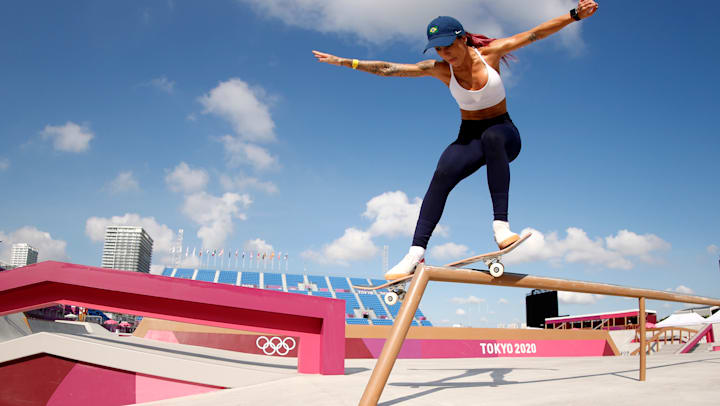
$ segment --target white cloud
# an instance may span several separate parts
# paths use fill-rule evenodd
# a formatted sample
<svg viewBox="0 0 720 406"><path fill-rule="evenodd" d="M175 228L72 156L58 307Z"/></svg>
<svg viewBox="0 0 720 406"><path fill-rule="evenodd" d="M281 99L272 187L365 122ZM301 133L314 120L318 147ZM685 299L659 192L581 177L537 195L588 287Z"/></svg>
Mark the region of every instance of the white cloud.
<svg viewBox="0 0 720 406"><path fill-rule="evenodd" d="M247 251L257 252L264 253L269 253L274 251L273 246L260 238L257 238L253 240L249 240L243 245L243 249Z"/></svg>
<svg viewBox="0 0 720 406"><path fill-rule="evenodd" d="M181 211L201 226L196 235L202 240L204 248L222 247L227 237L234 229L234 219L246 220L246 216L241 210L249 207L252 201L247 194L226 193L219 197L203 192L187 195Z"/></svg>
<svg viewBox="0 0 720 406"><path fill-rule="evenodd" d="M14 231L7 233L0 231L0 241L3 241L0 245L0 257L6 262L10 264L12 248L12 244L19 243L26 243L38 250L38 262L49 260L67 262L69 258L66 252L67 244L65 241L53 238L50 233L40 230L33 226L24 226Z"/></svg>
<svg viewBox="0 0 720 406"><path fill-rule="evenodd" d="M374 197L366 203L366 210L363 214L363 216L374 221L368 231L374 236L384 235L391 237L402 235L407 236L412 236L419 214L422 201L418 196L411 203L405 193L401 191L387 192Z"/></svg>
<svg viewBox="0 0 720 406"><path fill-rule="evenodd" d="M680 285L675 288L670 290L672 291L683 294L692 294L694 293L693 289L683 285Z"/></svg>
<svg viewBox="0 0 720 406"><path fill-rule="evenodd" d="M527 30L547 20L566 13L577 4L570 0L548 0L540 2L529 0L512 1L470 0L459 0L448 2L441 2L430 0L401 0L389 2L381 0L367 0L363 1L343 0L241 0L254 6L260 14L280 20L289 25L326 33L334 33L353 36L362 42L383 45L387 44L388 40L408 42L418 47L419 53L426 40L425 29L430 20L439 15L448 15L458 17L467 31L498 37L506 36ZM574 50L583 45L579 37L580 24L572 24L557 34L565 46Z"/></svg>
<svg viewBox="0 0 720 406"><path fill-rule="evenodd" d="M460 308L456 309L456 310L455 314L458 315L462 316L466 314L466 311L464 309Z"/></svg>
<svg viewBox="0 0 720 406"><path fill-rule="evenodd" d="M10 166L10 160L7 158L0 158L0 171L4 171L8 169Z"/></svg>
<svg viewBox="0 0 720 406"><path fill-rule="evenodd" d="M262 191L270 195L278 193L278 188L274 183L267 181L262 181L257 178L248 176L241 174L234 177L223 174L220 177L220 182L223 188L227 191L241 191L247 189L254 189Z"/></svg>
<svg viewBox="0 0 720 406"><path fill-rule="evenodd" d="M202 266L202 257L194 256L192 255L184 256L184 253L180 258L180 260L178 264L179 267L188 268L197 268L201 266Z"/></svg>
<svg viewBox="0 0 720 406"><path fill-rule="evenodd" d="M219 138L219 141L223 144L229 165L233 166L248 165L257 170L262 170L277 169L280 165L277 157L272 155L268 150L258 145L246 142L239 138L228 135Z"/></svg>
<svg viewBox="0 0 720 406"><path fill-rule="evenodd" d="M454 297L450 300L454 303L461 304L477 304L484 303L486 300L483 298L479 298L473 295L470 295L470 296L466 298L462 297Z"/></svg>
<svg viewBox="0 0 720 406"><path fill-rule="evenodd" d="M108 188L111 193L117 194L135 191L139 191L139 186L138 182L135 178L132 171L126 171L124 172L120 172L117 177L108 184Z"/></svg>
<svg viewBox="0 0 720 406"><path fill-rule="evenodd" d="M180 192L188 194L203 191L208 183L209 177L207 172L203 169L192 169L186 162L180 162L172 171L168 172L165 178L165 182L172 191L176 192Z"/></svg>
<svg viewBox="0 0 720 406"><path fill-rule="evenodd" d="M368 230L373 236L386 236L390 237L401 236L412 236L418 219L422 201L419 197L415 197L411 203L405 192L400 191L386 192L380 195L374 197L366 203L366 210L362 216L374 221ZM448 236L448 232L446 227L438 225L434 233L436 235Z"/></svg>
<svg viewBox="0 0 720 406"><path fill-rule="evenodd" d="M670 249L671 245L667 242L652 234L639 235L633 232L624 229L619 231L616 236L610 236L605 238L608 249L615 251L624 256L633 256L641 258L645 262L653 262L653 257L648 254L654 251L665 251Z"/></svg>
<svg viewBox="0 0 720 406"><path fill-rule="evenodd" d="M160 76L162 77L155 78L151 80L148 84L153 87L162 91L170 94L174 92L175 81L168 80L168 78L164 75Z"/></svg>
<svg viewBox="0 0 720 406"><path fill-rule="evenodd" d="M649 254L669 249L671 245L653 234L638 235L627 230L621 230L614 236L591 239L584 230L575 227L571 227L566 230L566 237L561 239L555 231L547 234L527 227L522 233L532 232L533 236L515 250L506 256L506 263L514 263L538 261L548 261L555 264L562 262L599 265L615 269L630 269L635 266L631 259L650 263L659 261Z"/></svg>
<svg viewBox="0 0 720 406"><path fill-rule="evenodd" d="M96 136L85 126L81 126L69 121L63 126L55 126L47 125L41 132L43 139L52 139L54 148L59 151L70 152L83 152L88 150L90 141Z"/></svg>
<svg viewBox="0 0 720 406"><path fill-rule="evenodd" d="M344 233L343 236L328 244L324 245L321 251L306 250L301 254L304 258L312 260L319 263L340 265L345 266L349 265L349 261L365 260L373 257L377 255L378 249L372 240L369 232L364 231L354 228L347 228Z"/></svg>
<svg viewBox="0 0 720 406"><path fill-rule="evenodd" d="M416 196L411 203L404 191L399 190L394 192L386 192L371 199L365 204L366 209L362 216L374 221L368 230L373 236L384 236L388 237L405 236L412 236L415 230L415 225L420 214L420 209L423 200ZM449 233L448 228L442 225L438 224L433 234L447 237Z"/></svg>
<svg viewBox="0 0 720 406"><path fill-rule="evenodd" d="M712 255L716 255L716 254L720 253L720 248L716 245L712 244L707 247L707 252Z"/></svg>
<svg viewBox="0 0 720 406"><path fill-rule="evenodd" d="M251 87L245 82L237 78L233 78L221 83L207 94L200 97L199 101L205 107L204 114L212 114L220 117L230 122L236 134L242 141L261 142L267 142L276 140L274 129L275 125L272 119L266 102L270 99L261 87Z"/></svg>
<svg viewBox="0 0 720 406"><path fill-rule="evenodd" d="M441 260L456 259L460 259L468 256L469 249L467 246L450 242L437 246L433 246L430 250L430 255L434 258Z"/></svg>
<svg viewBox="0 0 720 406"><path fill-rule="evenodd" d="M354 228L346 230L346 236L349 230L355 230L357 236L362 235L364 254L357 259L366 259L374 255L376 248L372 240L373 237L384 236L388 237L405 236L412 236L419 213L422 200L416 197L411 203L406 194L400 190L393 192L387 192L372 198L366 204L366 210L362 216L374 221L366 232ZM324 256L309 249L304 257L311 260L328 263ZM448 232L446 227L438 225L433 234L447 236ZM340 240L325 246L333 246ZM344 259L342 264L347 264L348 259ZM349 258L352 256L343 256Z"/></svg>
<svg viewBox="0 0 720 406"><path fill-rule="evenodd" d="M132 213L127 213L122 216L114 216L109 218L97 217L91 217L86 220L85 233L93 242L103 242L105 235L105 228L109 225L115 225L138 226L143 227L153 240L153 263L160 264L171 264L169 251L175 241L176 235L168 226L157 222L154 217L142 217L138 214Z"/></svg>
<svg viewBox="0 0 720 406"><path fill-rule="evenodd" d="M575 292L558 291L558 300L560 303L571 304L593 304L603 297L603 295L581 293Z"/></svg>

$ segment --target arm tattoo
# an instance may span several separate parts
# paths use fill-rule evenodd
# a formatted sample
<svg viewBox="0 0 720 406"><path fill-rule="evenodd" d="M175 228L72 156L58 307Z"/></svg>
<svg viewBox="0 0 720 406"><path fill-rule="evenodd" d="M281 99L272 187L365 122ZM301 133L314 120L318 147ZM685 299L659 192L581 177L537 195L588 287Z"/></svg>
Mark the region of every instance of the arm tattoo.
<svg viewBox="0 0 720 406"><path fill-rule="evenodd" d="M387 76L410 77L421 76L425 75L428 70L432 69L434 65L434 61L424 61L417 64L410 65L379 61L361 61L358 66L358 70L362 70L366 72L381 76Z"/></svg>
<svg viewBox="0 0 720 406"><path fill-rule="evenodd" d="M536 33L532 32L529 37L529 41L532 42L537 41L535 40L539 39Z"/></svg>

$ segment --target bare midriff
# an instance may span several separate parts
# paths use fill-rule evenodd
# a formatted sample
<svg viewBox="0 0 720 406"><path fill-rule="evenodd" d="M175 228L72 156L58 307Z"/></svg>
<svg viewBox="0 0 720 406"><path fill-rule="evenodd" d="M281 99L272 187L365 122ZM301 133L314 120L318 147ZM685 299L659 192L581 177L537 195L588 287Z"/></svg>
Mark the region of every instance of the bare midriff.
<svg viewBox="0 0 720 406"><path fill-rule="evenodd" d="M494 106L485 109L479 110L472 110L474 111L460 109L461 115L462 120L483 120L493 118L501 115L507 113L506 100L507 99L503 99L502 101Z"/></svg>

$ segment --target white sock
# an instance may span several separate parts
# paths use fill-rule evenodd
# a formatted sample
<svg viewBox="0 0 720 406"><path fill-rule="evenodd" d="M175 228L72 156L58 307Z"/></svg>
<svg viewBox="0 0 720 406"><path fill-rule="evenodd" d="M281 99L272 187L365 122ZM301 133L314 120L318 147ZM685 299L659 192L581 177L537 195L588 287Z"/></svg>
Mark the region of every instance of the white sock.
<svg viewBox="0 0 720 406"><path fill-rule="evenodd" d="M493 222L493 230L496 235L500 232L506 231L510 231L509 222L505 221L495 220Z"/></svg>
<svg viewBox="0 0 720 406"><path fill-rule="evenodd" d="M423 257L425 252L425 248L418 246L411 246L408 253L414 256L419 260Z"/></svg>

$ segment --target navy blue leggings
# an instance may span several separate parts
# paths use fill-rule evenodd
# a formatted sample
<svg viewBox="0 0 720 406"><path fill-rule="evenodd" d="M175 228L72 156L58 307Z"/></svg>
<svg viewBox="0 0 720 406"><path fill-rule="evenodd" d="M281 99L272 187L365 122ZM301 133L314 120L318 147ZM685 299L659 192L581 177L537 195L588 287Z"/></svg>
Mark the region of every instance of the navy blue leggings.
<svg viewBox="0 0 720 406"><path fill-rule="evenodd" d="M418 221L416 227L412 245L426 248L430 237L440 219L450 191L462 180L475 172L484 165L487 165L488 184L492 201L495 220L508 221L508 197L510 178L509 164L517 157L521 149L521 141L519 132L507 113L488 120L462 120L458 137L442 154L422 204Z"/></svg>

